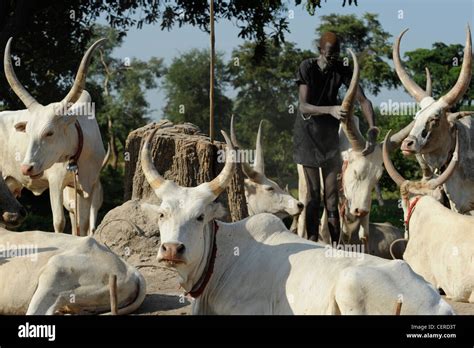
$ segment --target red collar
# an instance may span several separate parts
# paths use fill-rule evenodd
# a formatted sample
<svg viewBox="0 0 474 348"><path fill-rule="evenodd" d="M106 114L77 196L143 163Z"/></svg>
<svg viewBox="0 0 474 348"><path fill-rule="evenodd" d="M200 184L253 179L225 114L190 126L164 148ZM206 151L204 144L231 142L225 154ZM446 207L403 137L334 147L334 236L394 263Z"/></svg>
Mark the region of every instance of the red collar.
<svg viewBox="0 0 474 348"><path fill-rule="evenodd" d="M213 272L216 256L217 250L216 239L216 235L218 230L218 226L217 222L213 219L213 231L211 235L212 240L212 249L210 254L210 258L207 263L206 268L203 274L198 281L189 292L186 293L186 295L190 295L191 297L196 298L200 296L204 291L208 283Z"/></svg>
<svg viewBox="0 0 474 348"><path fill-rule="evenodd" d="M416 205L422 196L416 196L414 200L410 202L408 208L407 217L405 221L404 220L405 227L408 232L409 228L409 223L414 210L416 206Z"/></svg>
<svg viewBox="0 0 474 348"><path fill-rule="evenodd" d="M83 136L83 132L81 127L78 121L76 119L75 126L78 136L78 147L75 154L69 159L69 164L78 166L77 165L79 158L82 152L84 139Z"/></svg>

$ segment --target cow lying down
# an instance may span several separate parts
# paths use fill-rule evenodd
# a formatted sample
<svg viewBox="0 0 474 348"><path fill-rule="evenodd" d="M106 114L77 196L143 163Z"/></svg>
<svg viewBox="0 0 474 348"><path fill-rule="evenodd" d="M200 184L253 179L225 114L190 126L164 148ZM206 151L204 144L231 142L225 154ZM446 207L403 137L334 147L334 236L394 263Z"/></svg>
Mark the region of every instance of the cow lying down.
<svg viewBox="0 0 474 348"><path fill-rule="evenodd" d="M110 310L109 275L117 275L117 284L118 314L127 314L136 310L144 300L146 289L144 278L136 269L91 237L76 237L68 235L36 231L17 233L0 228L0 277L2 281L0 285L0 314L26 315L76 314L86 314L103 313Z"/></svg>
<svg viewBox="0 0 474 348"><path fill-rule="evenodd" d="M435 289L420 276L413 272L406 262L399 260L390 261L366 254L355 253L347 257L340 257L335 249L303 239L289 232L279 218L269 213L258 214L234 223L226 223L215 220L222 212L220 205L214 201L225 189L232 178L235 167L229 151L223 170L217 177L196 187L180 187L173 181L164 179L155 168L151 155L150 141L157 129L147 136L141 155L141 165L147 180L161 201L161 205L143 205L158 215L161 241L158 257L159 261L178 272L181 285L194 299L193 314L394 314L397 300L402 300L401 314L453 314L452 308L443 300ZM224 132L228 149L233 149L230 140Z"/></svg>

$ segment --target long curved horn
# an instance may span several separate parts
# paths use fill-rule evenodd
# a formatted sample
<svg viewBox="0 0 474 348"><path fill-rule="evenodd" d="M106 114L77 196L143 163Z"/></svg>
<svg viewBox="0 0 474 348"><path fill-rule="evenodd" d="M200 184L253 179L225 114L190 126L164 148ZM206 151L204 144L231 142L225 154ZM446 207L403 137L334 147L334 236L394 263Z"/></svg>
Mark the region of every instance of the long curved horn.
<svg viewBox="0 0 474 348"><path fill-rule="evenodd" d="M264 175L264 160L262 144L261 140L262 126L263 120L261 120L259 126L256 141L256 154L254 166L255 171L256 171L262 175Z"/></svg>
<svg viewBox="0 0 474 348"><path fill-rule="evenodd" d="M397 185L397 186L401 186L402 183L406 181L404 177L396 170L391 160L389 155L387 143L391 133L391 129L386 135L383 144L383 159L384 165L387 171L387 172L391 178Z"/></svg>
<svg viewBox="0 0 474 348"><path fill-rule="evenodd" d="M150 132L146 139L141 151L141 167L147 181L155 192L157 195L157 190L166 180L160 175L155 166L151 155L150 143L155 134L160 127L157 127Z"/></svg>
<svg viewBox="0 0 474 348"><path fill-rule="evenodd" d="M432 81L430 72L428 68L429 67L425 67L426 77L426 85L425 90L428 96L432 96Z"/></svg>
<svg viewBox="0 0 474 348"><path fill-rule="evenodd" d="M401 39L408 30L409 29L405 29L397 38L394 44L392 53L393 57L394 64L397 75L407 91L415 98L418 103L424 98L430 96L424 90L415 83L407 73L404 68L401 62L400 55L400 43Z"/></svg>
<svg viewBox="0 0 474 348"><path fill-rule="evenodd" d="M103 161L101 165L101 170L103 170L106 166L110 158L111 154L111 146L109 141L107 148L106 154Z"/></svg>
<svg viewBox="0 0 474 348"><path fill-rule="evenodd" d="M472 57L471 40L471 34L469 24L466 30L466 42L464 50L463 62L460 74L456 83L454 87L446 94L439 99L442 100L449 106L452 106L458 102L462 97L469 87L470 83L471 75Z"/></svg>
<svg viewBox="0 0 474 348"><path fill-rule="evenodd" d="M83 57L79 66L73 86L61 103L66 106L77 101L85 87L87 73L91 58L93 53L95 49L108 39L102 38L92 44L90 48L86 52Z"/></svg>
<svg viewBox="0 0 474 348"><path fill-rule="evenodd" d="M426 183L427 185L430 189L434 189L437 187L442 185L450 178L454 171L458 163L459 155L459 141L458 132L456 129L456 142L455 149L453 153L452 158L448 166L444 172L439 176L436 178L430 180Z"/></svg>
<svg viewBox="0 0 474 348"><path fill-rule="evenodd" d="M234 148L230 139L225 131L221 131L225 139L227 145L226 154L226 161L224 167L220 173L211 181L207 183L213 194L216 199L226 188L230 182L234 173L235 167L235 162L231 153Z"/></svg>
<svg viewBox="0 0 474 348"><path fill-rule="evenodd" d="M242 169L244 173L247 177L253 181L258 182L260 182L261 178L261 175L256 171L255 171L249 163L243 160L242 165ZM242 149L238 141L235 133L234 122L234 115L232 115L231 118L230 133L231 131L231 141L234 146L240 149Z"/></svg>
<svg viewBox="0 0 474 348"><path fill-rule="evenodd" d="M358 129L353 121L353 115L352 115L354 103L356 98L360 71L358 62L356 57L354 53L351 49L348 49L352 57L354 64L354 68L350 84L342 102L341 108L348 113L347 117L341 121L341 125L345 134L349 141L352 147L353 151L362 152L365 147L365 140Z"/></svg>
<svg viewBox="0 0 474 348"><path fill-rule="evenodd" d="M15 93L23 103L28 110L40 105L29 93L23 86L18 79L14 71L11 59L11 44L13 39L14 38L10 37L6 45L4 56L4 70L6 78L10 86Z"/></svg>

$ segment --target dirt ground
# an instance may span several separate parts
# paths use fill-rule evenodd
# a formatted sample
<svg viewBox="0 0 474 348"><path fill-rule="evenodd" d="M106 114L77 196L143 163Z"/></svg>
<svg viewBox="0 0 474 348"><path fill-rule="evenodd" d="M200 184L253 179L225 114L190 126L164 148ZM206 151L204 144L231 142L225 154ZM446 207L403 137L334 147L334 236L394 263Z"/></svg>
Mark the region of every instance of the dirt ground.
<svg viewBox="0 0 474 348"><path fill-rule="evenodd" d="M177 278L173 271L160 267L141 267L140 270L147 282L147 288L148 294L143 304L135 314L144 315L187 315L191 314L191 302L184 295L184 291L179 286ZM451 304L458 315L474 315L474 304L455 302L446 300Z"/></svg>

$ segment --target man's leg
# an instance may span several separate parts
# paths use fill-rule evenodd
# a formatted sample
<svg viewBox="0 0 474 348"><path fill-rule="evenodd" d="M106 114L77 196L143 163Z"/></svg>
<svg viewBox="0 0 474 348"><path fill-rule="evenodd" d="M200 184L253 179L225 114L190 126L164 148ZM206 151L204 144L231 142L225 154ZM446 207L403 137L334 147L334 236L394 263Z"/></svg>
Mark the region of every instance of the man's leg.
<svg viewBox="0 0 474 348"><path fill-rule="evenodd" d="M337 177L341 170L340 162L337 158L331 161L324 167L322 169L324 184L324 202L328 215L328 226L331 237L331 242L339 244L340 240L340 220L338 208L338 184Z"/></svg>
<svg viewBox="0 0 474 348"><path fill-rule="evenodd" d="M307 179L308 185L309 202L307 203L305 220L308 239L314 241L318 241L319 232L320 214L320 181L319 168L316 168L304 166L303 168Z"/></svg>

